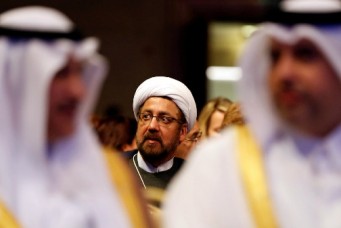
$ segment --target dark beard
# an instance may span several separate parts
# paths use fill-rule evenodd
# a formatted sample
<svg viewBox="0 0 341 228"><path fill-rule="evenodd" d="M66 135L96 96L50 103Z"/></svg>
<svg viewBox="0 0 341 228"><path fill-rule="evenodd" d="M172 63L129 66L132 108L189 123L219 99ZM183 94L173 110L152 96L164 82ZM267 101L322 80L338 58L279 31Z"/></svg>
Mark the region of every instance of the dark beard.
<svg viewBox="0 0 341 228"><path fill-rule="evenodd" d="M156 154L154 153L150 153L144 149L142 145L138 146L138 148L141 155L145 161L153 165L154 166L158 166L155 164L161 164L169 155L169 151L164 150L160 151L161 152Z"/></svg>
<svg viewBox="0 0 341 228"><path fill-rule="evenodd" d="M170 147L166 147L163 143L162 139L158 137L151 134L147 134L143 139L142 142L137 142L137 147L141 155L145 161L156 167L166 161L168 160L166 160L169 156L175 152L177 145L176 143L171 145ZM154 148L150 148L145 146L145 142L150 139L157 140L160 144L160 149L156 151Z"/></svg>

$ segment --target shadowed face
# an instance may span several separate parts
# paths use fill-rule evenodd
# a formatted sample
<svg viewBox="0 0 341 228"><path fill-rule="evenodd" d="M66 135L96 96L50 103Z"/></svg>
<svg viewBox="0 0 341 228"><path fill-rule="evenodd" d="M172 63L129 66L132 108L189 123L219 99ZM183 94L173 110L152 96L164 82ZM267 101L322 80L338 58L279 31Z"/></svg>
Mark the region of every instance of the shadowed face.
<svg viewBox="0 0 341 228"><path fill-rule="evenodd" d="M291 45L283 43L273 39L271 42L271 53L270 51L271 65L268 81L273 101L280 115L288 124L297 129L308 134L321 137L324 136L334 129L341 121L341 84L340 80L334 70L328 62L317 46L308 40L301 40Z"/></svg>
<svg viewBox="0 0 341 228"><path fill-rule="evenodd" d="M208 126L207 133L209 137L214 136L220 135L221 125L222 125L225 113L219 110L215 110L212 114L209 120Z"/></svg>
<svg viewBox="0 0 341 228"><path fill-rule="evenodd" d="M47 130L49 142L53 142L64 137L68 136L74 132L75 126L76 115L78 110L79 104L83 99L86 91L84 82L83 82L81 73L82 71L82 64L71 57L64 67L57 72L52 81L50 85L49 96L49 105L48 128Z"/></svg>

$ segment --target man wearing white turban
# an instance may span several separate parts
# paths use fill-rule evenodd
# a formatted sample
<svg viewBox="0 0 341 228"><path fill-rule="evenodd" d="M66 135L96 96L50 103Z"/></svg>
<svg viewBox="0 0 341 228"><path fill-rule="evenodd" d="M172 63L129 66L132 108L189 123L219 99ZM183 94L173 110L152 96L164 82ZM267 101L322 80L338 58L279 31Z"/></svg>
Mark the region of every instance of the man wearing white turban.
<svg viewBox="0 0 341 228"><path fill-rule="evenodd" d="M285 228L300 227L339 227L341 223L341 75L341 1L291 1L282 1L282 11L278 11L252 35L246 46L240 62L243 74L239 87L242 111L247 121L247 127L229 127L219 137L206 141L198 148L169 186L164 203L164 227L217 227L281 227ZM328 9L332 11L319 12Z"/></svg>
<svg viewBox="0 0 341 228"><path fill-rule="evenodd" d="M189 89L181 82L172 78L163 76L155 76L144 81L136 90L133 100L133 111L138 124L136 137L138 152L130 159L129 163L136 172L144 188L155 187L165 189L172 178L180 168L184 160L174 157L177 146L184 140L187 133L194 125L197 117L197 110L195 101Z"/></svg>
<svg viewBox="0 0 341 228"><path fill-rule="evenodd" d="M97 96L98 90L107 71L107 62L97 52L98 41L94 38L85 38L65 15L54 9L38 6L30 6L10 10L0 15L0 133L0 227L13 227L4 222L9 221L13 225L31 228L74 227L133 227L116 188L111 181L110 173L101 147L94 134L89 121L90 112Z"/></svg>

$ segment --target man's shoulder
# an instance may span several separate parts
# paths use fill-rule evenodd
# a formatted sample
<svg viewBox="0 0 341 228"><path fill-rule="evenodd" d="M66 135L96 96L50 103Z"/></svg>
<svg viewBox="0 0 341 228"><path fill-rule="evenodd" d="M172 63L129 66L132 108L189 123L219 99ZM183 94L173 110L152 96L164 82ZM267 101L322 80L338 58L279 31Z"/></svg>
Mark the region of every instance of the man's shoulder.
<svg viewBox="0 0 341 228"><path fill-rule="evenodd" d="M121 152L121 154L125 159L130 160L134 157L134 155L138 153L138 151L139 150L135 149L130 151Z"/></svg>

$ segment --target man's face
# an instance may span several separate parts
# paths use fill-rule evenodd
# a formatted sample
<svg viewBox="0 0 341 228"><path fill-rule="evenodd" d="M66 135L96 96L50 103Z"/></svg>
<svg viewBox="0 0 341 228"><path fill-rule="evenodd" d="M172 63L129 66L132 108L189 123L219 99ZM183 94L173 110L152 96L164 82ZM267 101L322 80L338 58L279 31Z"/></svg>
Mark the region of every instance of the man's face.
<svg viewBox="0 0 341 228"><path fill-rule="evenodd" d="M271 42L271 50L270 52L271 64L268 81L273 101L281 117L289 124L299 130L308 134L320 137L324 136L334 129L341 121L341 83L336 73L318 48L311 42L307 40L301 40L291 45L282 43L274 39Z"/></svg>
<svg viewBox="0 0 341 228"><path fill-rule="evenodd" d="M139 112L141 114L149 114L160 117L168 117L176 119L167 124L162 123L161 119L157 120L154 116L150 121L144 121L140 118L138 121L136 140L139 151L144 159L155 167L167 161L173 157L176 149L180 141L182 141L186 135L187 131L187 125L179 123L181 115L181 112L174 102L168 99L160 97L151 97L146 100Z"/></svg>
<svg viewBox="0 0 341 228"><path fill-rule="evenodd" d="M66 65L56 73L51 83L49 93L49 104L48 129L48 138L49 142L53 142L64 137L68 136L74 132L76 115L79 104L83 99L85 95L85 86L81 76L82 67L81 63L72 58L70 58Z"/></svg>

